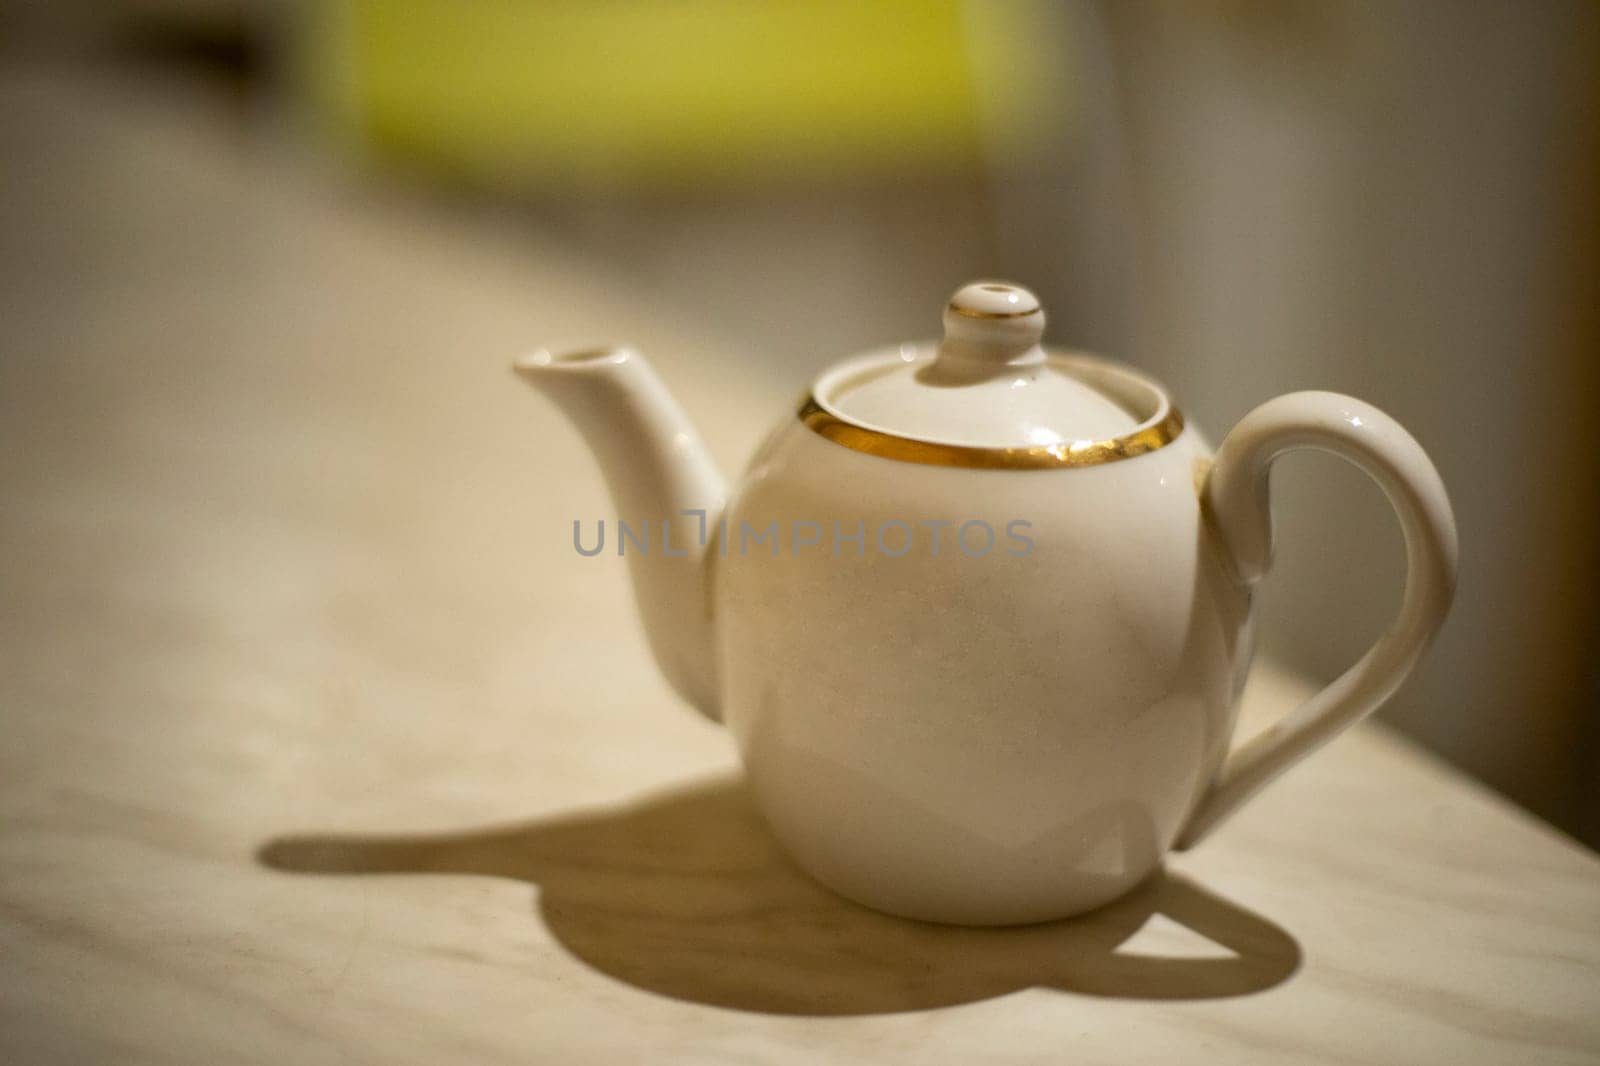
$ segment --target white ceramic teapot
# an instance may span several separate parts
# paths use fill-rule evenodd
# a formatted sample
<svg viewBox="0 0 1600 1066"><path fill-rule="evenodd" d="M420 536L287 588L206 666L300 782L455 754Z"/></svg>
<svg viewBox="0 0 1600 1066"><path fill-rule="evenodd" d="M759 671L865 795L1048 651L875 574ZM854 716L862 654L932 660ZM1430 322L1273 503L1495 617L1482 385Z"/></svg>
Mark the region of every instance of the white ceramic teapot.
<svg viewBox="0 0 1600 1066"><path fill-rule="evenodd" d="M565 410L596 454L630 535L613 546L627 555L650 644L661 670L684 698L734 732L756 800L783 845L813 876L849 898L901 916L963 924L1018 924L1074 915L1115 899L1156 870L1168 848L1189 848L1279 772L1378 707L1409 673L1446 613L1456 576L1457 538L1447 494L1429 458L1399 424L1364 402L1325 392L1291 393L1257 407L1224 440L1214 457L1159 384L1119 363L1040 347L1045 317L1034 295L1010 283L977 282L957 291L945 312L942 343L897 346L848 359L827 371L766 441L731 494L684 415L640 354L627 348L521 358L515 369ZM1335 452L1369 473L1387 493L1405 532L1409 570L1399 617L1354 668L1230 756L1234 711L1252 649L1252 588L1271 563L1268 471L1275 457L1302 446Z"/></svg>

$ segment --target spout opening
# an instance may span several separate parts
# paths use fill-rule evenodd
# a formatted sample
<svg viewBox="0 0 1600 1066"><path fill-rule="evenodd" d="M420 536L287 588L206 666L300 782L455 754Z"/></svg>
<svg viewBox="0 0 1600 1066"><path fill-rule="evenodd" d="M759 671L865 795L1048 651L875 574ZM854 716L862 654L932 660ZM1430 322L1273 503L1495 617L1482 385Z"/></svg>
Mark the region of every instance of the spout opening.
<svg viewBox="0 0 1600 1066"><path fill-rule="evenodd" d="M561 353L553 353L543 348L536 348L518 355L513 361L513 369L520 374L535 374L549 371L578 370L605 365L618 365L626 362L632 353L632 349L626 346L606 346Z"/></svg>

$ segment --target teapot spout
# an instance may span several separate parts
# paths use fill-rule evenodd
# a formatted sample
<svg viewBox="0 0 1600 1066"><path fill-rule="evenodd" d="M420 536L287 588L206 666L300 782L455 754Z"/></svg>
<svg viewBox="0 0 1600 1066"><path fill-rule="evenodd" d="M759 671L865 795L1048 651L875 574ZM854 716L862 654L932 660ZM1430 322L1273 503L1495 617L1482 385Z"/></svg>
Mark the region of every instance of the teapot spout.
<svg viewBox="0 0 1600 1066"><path fill-rule="evenodd" d="M556 356L539 349L515 360L514 371L555 403L579 431L599 463L618 514L615 544L628 560L635 596L652 653L672 688L709 718L720 721L709 588L712 535L721 518L726 492L725 481L687 417L643 356L633 349L621 346ZM631 536L623 540L624 523Z"/></svg>

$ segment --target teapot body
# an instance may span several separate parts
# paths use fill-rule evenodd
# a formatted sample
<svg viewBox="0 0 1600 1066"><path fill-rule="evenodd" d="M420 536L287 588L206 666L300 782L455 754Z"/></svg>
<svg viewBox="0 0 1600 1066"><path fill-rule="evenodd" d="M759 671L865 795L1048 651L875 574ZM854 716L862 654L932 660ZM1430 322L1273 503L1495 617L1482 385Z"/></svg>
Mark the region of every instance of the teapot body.
<svg viewBox="0 0 1600 1066"><path fill-rule="evenodd" d="M1081 913L1119 897L1157 868L1223 757L1252 644L1249 591L1233 577L1198 502L1210 451L1191 427L1144 454L1052 467L964 466L930 457L908 462L830 439L802 418L789 418L766 442L732 495L716 537L712 597L721 703L759 805L788 852L819 881L868 906L913 918L967 924L1029 923Z"/></svg>

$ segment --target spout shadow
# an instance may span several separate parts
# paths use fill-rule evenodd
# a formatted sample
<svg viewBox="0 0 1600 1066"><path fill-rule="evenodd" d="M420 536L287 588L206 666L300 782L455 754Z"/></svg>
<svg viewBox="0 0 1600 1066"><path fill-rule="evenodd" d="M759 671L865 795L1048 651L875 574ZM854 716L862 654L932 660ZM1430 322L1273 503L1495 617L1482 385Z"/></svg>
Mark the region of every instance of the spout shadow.
<svg viewBox="0 0 1600 1066"><path fill-rule="evenodd" d="M687 1001L771 1014L834 1016L908 1011L979 1001L1034 986L1083 995L1161 1000L1201 999L1245 995L1275 986L1294 974L1301 958L1297 941L1279 926L1172 873L1159 873L1125 899L1078 919L1026 927L980 929L940 926L893 918L846 901L811 881L784 856L761 820L741 780L719 777L648 797L631 806L452 833L406 836L307 835L276 838L260 848L257 859L268 868L302 874L465 873L522 880L539 887L538 910L551 932L572 954L605 973L645 990ZM1227 957L1163 957L1119 951L1156 914L1225 949Z"/></svg>

